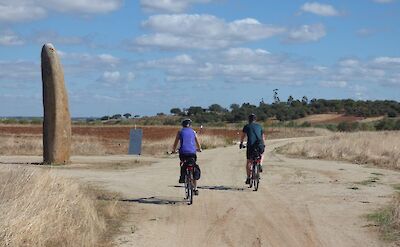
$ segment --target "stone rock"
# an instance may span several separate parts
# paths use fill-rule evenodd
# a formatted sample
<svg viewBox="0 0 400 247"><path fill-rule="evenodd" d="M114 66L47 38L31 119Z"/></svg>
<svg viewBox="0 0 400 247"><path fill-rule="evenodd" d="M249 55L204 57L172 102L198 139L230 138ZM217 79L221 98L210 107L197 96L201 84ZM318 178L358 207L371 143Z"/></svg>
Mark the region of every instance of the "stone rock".
<svg viewBox="0 0 400 247"><path fill-rule="evenodd" d="M69 111L68 97L64 81L64 72L58 55L53 45L51 44L45 44L42 49L41 56L42 81L43 85L43 104L44 110L43 133L43 162L46 164L66 164L70 162L71 140L71 119Z"/></svg>

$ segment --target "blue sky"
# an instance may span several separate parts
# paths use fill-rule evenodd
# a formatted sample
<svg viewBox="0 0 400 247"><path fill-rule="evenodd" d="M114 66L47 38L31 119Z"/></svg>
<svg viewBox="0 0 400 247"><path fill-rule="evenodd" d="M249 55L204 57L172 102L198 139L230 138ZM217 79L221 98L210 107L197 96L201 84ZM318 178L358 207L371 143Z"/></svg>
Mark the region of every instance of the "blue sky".
<svg viewBox="0 0 400 247"><path fill-rule="evenodd" d="M263 98L267 103L272 101L272 90L278 87L281 99L286 99L290 95L300 99L304 94L309 98L391 99L400 101L400 0L341 0L337 1L263 0L137 0L0 0L0 116L42 116L42 88L40 70L40 52L43 44L49 42L54 44L61 58L64 69L72 116L100 116L128 112L141 115L152 115L159 112L168 113L171 108L198 105L205 107L217 103L227 107L232 103L250 102L256 104Z"/></svg>

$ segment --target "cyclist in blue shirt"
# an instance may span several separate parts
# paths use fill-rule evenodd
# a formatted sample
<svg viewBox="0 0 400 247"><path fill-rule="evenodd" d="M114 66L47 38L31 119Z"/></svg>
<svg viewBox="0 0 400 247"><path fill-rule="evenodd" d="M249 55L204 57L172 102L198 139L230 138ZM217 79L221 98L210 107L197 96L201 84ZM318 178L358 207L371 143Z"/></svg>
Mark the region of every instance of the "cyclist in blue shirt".
<svg viewBox="0 0 400 247"><path fill-rule="evenodd" d="M180 174L179 183L183 183L185 182L184 178L185 174L185 167L182 162L192 159L195 163L195 185L194 183L195 191L195 195L198 195L197 185L196 180L198 180L200 176L200 169L196 163L197 159L196 151L202 152L200 143L196 133L191 127L192 123L191 119L186 119L182 121L182 129L178 131L173 146L173 152L176 152L178 142L180 143L179 152L179 157L181 161L181 169Z"/></svg>
<svg viewBox="0 0 400 247"><path fill-rule="evenodd" d="M240 148L244 147L243 146L243 141L247 135L247 148L246 155L247 159L246 164L246 168L247 178L245 182L246 184L250 184L250 172L252 161L252 156L255 150L258 149L258 151L261 155L260 172L262 172L262 164L264 155L265 139L265 135L261 125L256 123L256 114L251 114L248 118L249 123L244 126L241 137L240 144Z"/></svg>

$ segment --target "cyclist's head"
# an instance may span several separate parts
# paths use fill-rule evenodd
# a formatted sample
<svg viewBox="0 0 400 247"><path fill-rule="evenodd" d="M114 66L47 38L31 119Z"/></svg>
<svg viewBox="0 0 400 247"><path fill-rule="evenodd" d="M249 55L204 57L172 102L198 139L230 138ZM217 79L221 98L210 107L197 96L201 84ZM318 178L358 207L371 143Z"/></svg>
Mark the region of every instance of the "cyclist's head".
<svg viewBox="0 0 400 247"><path fill-rule="evenodd" d="M248 116L248 120L250 124L251 123L255 121L256 121L256 116L253 112L253 114L251 114Z"/></svg>
<svg viewBox="0 0 400 247"><path fill-rule="evenodd" d="M182 127L190 127L192 123L192 120L190 119L186 119L182 121Z"/></svg>

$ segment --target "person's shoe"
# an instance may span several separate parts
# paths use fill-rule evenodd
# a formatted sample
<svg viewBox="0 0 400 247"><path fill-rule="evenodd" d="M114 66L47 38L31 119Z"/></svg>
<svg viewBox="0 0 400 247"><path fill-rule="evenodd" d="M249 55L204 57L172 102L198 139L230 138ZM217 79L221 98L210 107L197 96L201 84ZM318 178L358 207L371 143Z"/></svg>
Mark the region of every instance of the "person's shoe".
<svg viewBox="0 0 400 247"><path fill-rule="evenodd" d="M184 177L180 177L179 179L179 183L184 183L185 181Z"/></svg>
<svg viewBox="0 0 400 247"><path fill-rule="evenodd" d="M250 184L250 178L247 178L245 182L245 184Z"/></svg>
<svg viewBox="0 0 400 247"><path fill-rule="evenodd" d="M263 165L260 164L259 169L260 173L264 172L263 171Z"/></svg>
<svg viewBox="0 0 400 247"><path fill-rule="evenodd" d="M198 196L199 195L199 191L197 190L198 189L194 190L194 195Z"/></svg>

